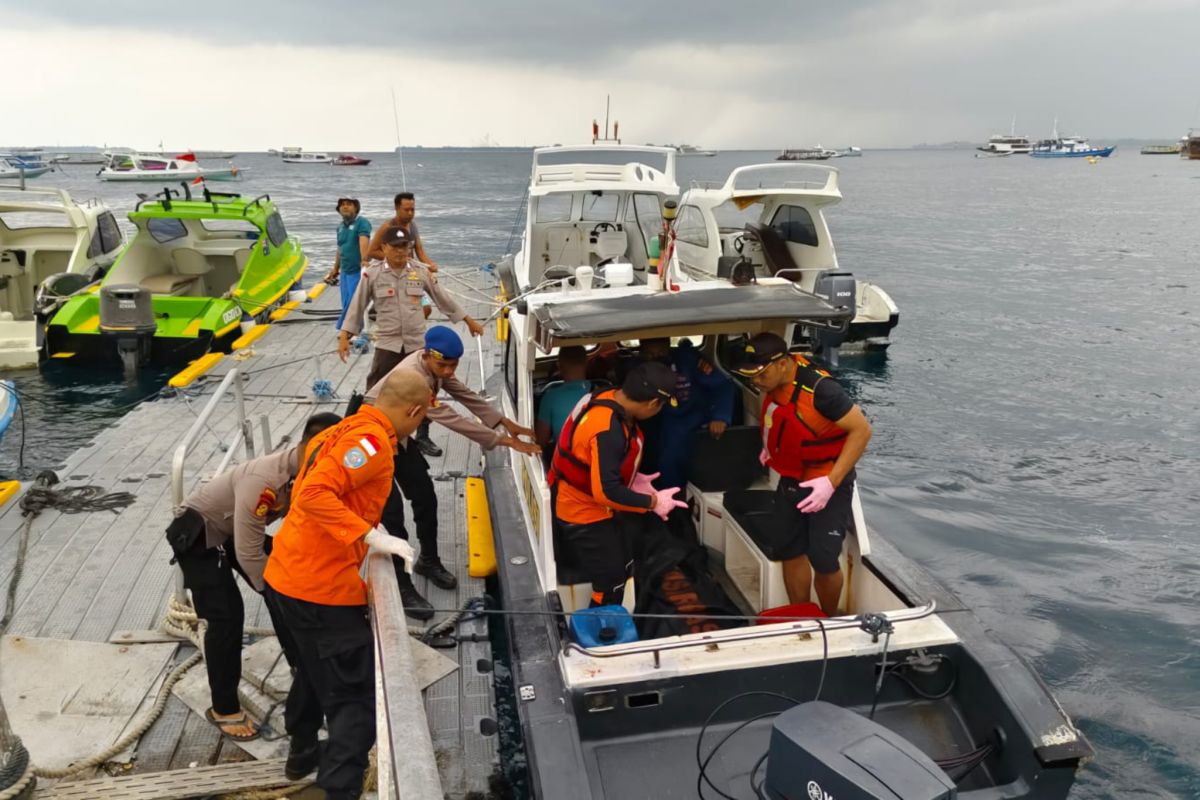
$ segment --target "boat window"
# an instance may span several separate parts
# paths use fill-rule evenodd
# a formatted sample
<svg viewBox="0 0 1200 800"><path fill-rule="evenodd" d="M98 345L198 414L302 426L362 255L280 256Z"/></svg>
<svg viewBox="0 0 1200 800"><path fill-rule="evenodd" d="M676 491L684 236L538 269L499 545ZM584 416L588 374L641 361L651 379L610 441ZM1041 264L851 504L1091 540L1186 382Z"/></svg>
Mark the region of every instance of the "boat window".
<svg viewBox="0 0 1200 800"><path fill-rule="evenodd" d="M210 238L224 239L237 238L256 239L260 232L256 225L244 219L210 219L200 221L201 226L208 232L218 234Z"/></svg>
<svg viewBox="0 0 1200 800"><path fill-rule="evenodd" d="M640 230L647 253L650 249L650 241L660 233L662 229L661 207L659 197L653 194L639 193L634 195L627 208L626 219L627 223L635 223Z"/></svg>
<svg viewBox="0 0 1200 800"><path fill-rule="evenodd" d="M693 205L685 205L680 208L674 227L677 239L682 242L700 247L707 247L709 243L708 233L703 215L699 208Z"/></svg>
<svg viewBox="0 0 1200 800"><path fill-rule="evenodd" d="M182 220L175 218L150 218L147 223L147 230L157 242L162 243L185 237L188 233Z"/></svg>
<svg viewBox="0 0 1200 800"><path fill-rule="evenodd" d="M550 194L537 199L535 222L539 223L560 222L571 220L572 194Z"/></svg>
<svg viewBox="0 0 1200 800"><path fill-rule="evenodd" d="M763 211L761 200L751 200L748 205L742 205L742 201L739 197L739 201L732 201L723 203L713 208L713 215L717 222L719 230L727 231L744 231L746 223L759 221Z"/></svg>
<svg viewBox="0 0 1200 800"><path fill-rule="evenodd" d="M514 406L518 403L517 386L517 381L519 373L517 362L517 352L514 343L515 337L510 329L505 341L504 366L505 385Z"/></svg>
<svg viewBox="0 0 1200 800"><path fill-rule="evenodd" d="M119 226L112 212L105 212L99 216L97 221L102 253L109 253L120 247L123 242L123 236Z"/></svg>
<svg viewBox="0 0 1200 800"><path fill-rule="evenodd" d="M277 247L282 246L287 238L287 232L281 217L278 212L274 212L268 218L266 224L266 228L268 236L272 244Z"/></svg>
<svg viewBox="0 0 1200 800"><path fill-rule="evenodd" d="M618 207L618 196L614 194L607 194L597 191L584 196L583 209L581 220L586 221L600 222L598 221L616 222Z"/></svg>
<svg viewBox="0 0 1200 800"><path fill-rule="evenodd" d="M785 205L779 207L770 224L779 234L783 238L789 242L811 246L818 246L818 239L815 225L812 218L807 209L799 206Z"/></svg>

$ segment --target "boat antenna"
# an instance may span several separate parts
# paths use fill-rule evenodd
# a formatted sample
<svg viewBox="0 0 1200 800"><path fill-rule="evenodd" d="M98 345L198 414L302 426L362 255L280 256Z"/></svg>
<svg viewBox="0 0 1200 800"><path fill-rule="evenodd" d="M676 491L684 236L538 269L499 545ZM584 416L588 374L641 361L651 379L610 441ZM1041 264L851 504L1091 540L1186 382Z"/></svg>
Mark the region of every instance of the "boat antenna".
<svg viewBox="0 0 1200 800"><path fill-rule="evenodd" d="M605 126L604 128L605 134L606 141L609 137L609 128L610 106L610 95L606 95L606 107Z"/></svg>
<svg viewBox="0 0 1200 800"><path fill-rule="evenodd" d="M391 92L395 133L397 144L397 151L400 157L400 163L402 175L402 189L407 192L406 173L403 152L403 147L400 138L400 134L398 120L398 114L394 88L393 85Z"/></svg>

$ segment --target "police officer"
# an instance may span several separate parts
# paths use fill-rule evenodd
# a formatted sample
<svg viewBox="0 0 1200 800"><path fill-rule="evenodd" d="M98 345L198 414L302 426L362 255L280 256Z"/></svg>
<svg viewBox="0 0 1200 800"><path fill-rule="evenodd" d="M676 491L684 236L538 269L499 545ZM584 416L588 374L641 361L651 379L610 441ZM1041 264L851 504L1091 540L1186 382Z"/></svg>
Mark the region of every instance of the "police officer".
<svg viewBox="0 0 1200 800"><path fill-rule="evenodd" d="M734 371L751 378L764 395L760 418L763 434L762 462L780 475L775 498L775 521L789 602L808 603L815 573L815 589L820 606L827 615L835 615L844 580L838 561L847 530L852 523L852 503L856 465L872 435L871 424L834 378L799 354L789 354L785 339L766 331L751 338L737 362Z"/></svg>
<svg viewBox="0 0 1200 800"><path fill-rule="evenodd" d="M377 402L316 436L304 454L289 513L277 535L264 574L266 599L283 651L295 670L285 709L286 729L291 738L285 773L295 781L319 766L317 782L330 800L358 800L376 727L373 641L368 615L366 586L359 573L368 548L411 558L413 553L407 543L376 528L392 484L392 461L397 442L409 436L419 425L432 398L427 383L414 372L402 370L392 373L381 385ZM323 717L329 735L322 748L317 743Z"/></svg>
<svg viewBox="0 0 1200 800"><path fill-rule="evenodd" d="M630 538L633 526L630 517L652 511L665 520L672 510L687 505L673 498L680 490L677 486L656 490L651 483L657 476L638 472L644 442L639 422L653 417L674 401L675 375L665 364L650 362L633 367L620 388L586 395L581 399L562 428L552 456L548 478L553 494L559 558L579 571L592 585L591 606L620 604L632 564Z"/></svg>
<svg viewBox="0 0 1200 800"><path fill-rule="evenodd" d="M339 357L345 362L350 346L350 338L360 333L364 326L368 305L374 304L379 333L370 371L366 381L368 390L409 354L421 348L426 325L421 300L427 295L453 322L464 321L472 335L482 335L483 326L466 314L454 298L432 277L427 266L410 258L411 236L402 226L391 226L381 235L385 261L372 261L364 272L339 331ZM416 440L422 452L432 457L441 456L441 450L429 439L427 424L419 432Z"/></svg>
<svg viewBox="0 0 1200 800"><path fill-rule="evenodd" d="M428 411L427 420L434 421L475 442L485 451L497 446L506 446L523 453L538 455L541 451L537 444L520 440L520 436L534 437L534 431L508 418L456 377L455 372L464 351L463 341L455 331L437 324L425 333L423 348L409 355L395 370L413 370L425 379L435 398L441 389L481 421L460 415L446 405L436 404ZM391 534L408 539L404 518L404 497L411 502L421 554L415 565L415 572L426 577L439 588L450 590L457 586L457 579L439 560L437 538L438 525L437 500L427 463L419 450L411 443L402 443L395 456L393 491L383 512L383 525ZM424 620L433 617L432 606L414 587L398 562L397 572L406 613L416 619ZM376 386L366 393L366 403L374 402L378 394Z"/></svg>
<svg viewBox="0 0 1200 800"><path fill-rule="evenodd" d="M693 432L705 426L712 437L720 438L732 420L735 393L732 381L699 352L690 340L684 338L674 349L667 338L642 339L638 348L642 360L659 362L671 367L676 379L675 395L678 405L668 405L654 423L647 426L647 464L660 472L655 485L686 487L693 446Z"/></svg>

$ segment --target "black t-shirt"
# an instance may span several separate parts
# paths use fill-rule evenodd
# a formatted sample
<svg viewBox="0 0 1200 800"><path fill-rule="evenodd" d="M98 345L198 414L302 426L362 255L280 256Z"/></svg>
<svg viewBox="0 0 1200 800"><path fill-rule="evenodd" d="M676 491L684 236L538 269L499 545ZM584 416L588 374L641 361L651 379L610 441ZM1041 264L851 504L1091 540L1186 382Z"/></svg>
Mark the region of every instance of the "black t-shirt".
<svg viewBox="0 0 1200 800"><path fill-rule="evenodd" d="M815 409L823 416L832 421L837 421L847 414L854 406L854 402L836 380L831 378L824 378L817 383L814 391L813 400Z"/></svg>

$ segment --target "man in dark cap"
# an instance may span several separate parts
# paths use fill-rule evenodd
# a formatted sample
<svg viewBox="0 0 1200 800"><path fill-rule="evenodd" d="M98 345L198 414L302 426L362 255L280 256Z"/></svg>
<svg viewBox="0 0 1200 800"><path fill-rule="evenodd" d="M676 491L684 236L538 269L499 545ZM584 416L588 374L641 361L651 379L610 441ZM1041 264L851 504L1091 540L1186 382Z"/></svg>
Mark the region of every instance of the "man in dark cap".
<svg viewBox="0 0 1200 800"><path fill-rule="evenodd" d="M342 311L335 325L340 328L359 282L362 268L367 262L367 251L371 233L371 226L368 220L361 215L361 206L356 198L339 198L336 208L342 219L338 227L336 235L337 246L333 268L325 280L332 284L339 285Z"/></svg>
<svg viewBox="0 0 1200 800"><path fill-rule="evenodd" d="M780 475L775 498L774 536L781 547L776 547L790 603L809 603L814 571L816 594L824 613L835 616L844 580L839 563L843 540L852 522L852 503L856 465L872 435L871 424L834 378L799 354L789 353L785 339L767 331L751 338L735 361L735 372L750 378L764 394L760 418L763 434L762 462Z"/></svg>
<svg viewBox="0 0 1200 800"><path fill-rule="evenodd" d="M466 314L459 304L432 276L427 267L418 262L410 260L411 236L402 226L392 226L382 234L385 261L372 261L362 278L339 332L339 355L344 362L349 352L350 338L360 333L364 326L368 305L374 303L379 334L367 382L368 392L409 354L422 349L426 325L421 299L427 295L453 322L464 321L473 336L482 335L483 326ZM424 425L418 432L415 445L426 455L437 457L443 453L428 437L428 426Z"/></svg>
<svg viewBox="0 0 1200 800"><path fill-rule="evenodd" d="M534 431L508 418L454 375L464 351L462 339L449 327L435 324L424 334L424 347L410 354L392 371L409 370L417 372L427 381L435 398L442 389L477 419L460 415L445 404L436 404L428 410L427 418L477 443L484 450L505 446L527 454L540 455L541 449L535 442L520 440L521 435L533 439ZM407 539L404 510L404 497L412 503L420 554L415 565L415 572L426 577L437 587L447 590L457 587L457 579L440 561L437 538L438 526L437 499L427 463L419 449L412 442L400 444L395 456L393 490L383 511L382 525L390 534ZM397 558L397 575L407 616L423 620L433 617L432 606L417 590ZM366 392L365 402L373 404L379 392L377 384Z"/></svg>
<svg viewBox="0 0 1200 800"><path fill-rule="evenodd" d="M651 483L657 476L638 472L644 441L638 422L652 418L668 405L675 405L676 376L668 365L648 361L633 368L619 388L583 396L563 426L552 455L548 479L554 494L554 510L559 550L555 557L573 566L592 583L591 606L620 604L632 564L629 517L652 511L665 520L673 509L687 505L675 499L679 486L656 490Z"/></svg>

